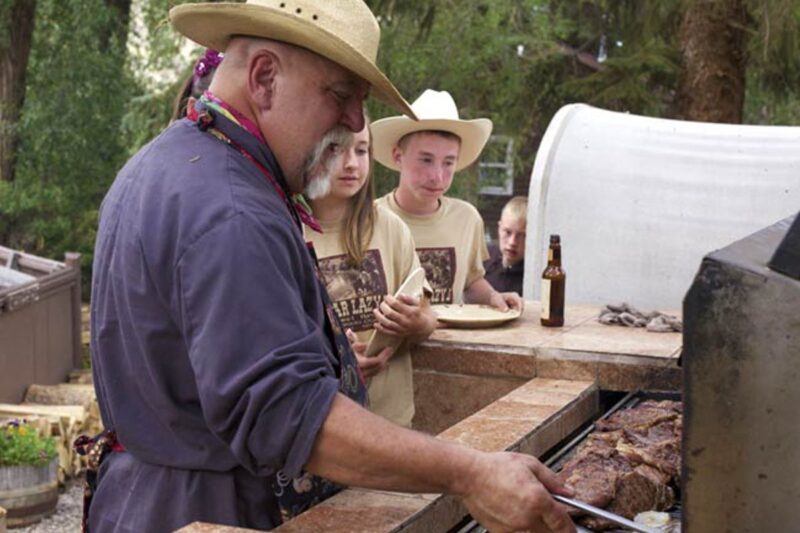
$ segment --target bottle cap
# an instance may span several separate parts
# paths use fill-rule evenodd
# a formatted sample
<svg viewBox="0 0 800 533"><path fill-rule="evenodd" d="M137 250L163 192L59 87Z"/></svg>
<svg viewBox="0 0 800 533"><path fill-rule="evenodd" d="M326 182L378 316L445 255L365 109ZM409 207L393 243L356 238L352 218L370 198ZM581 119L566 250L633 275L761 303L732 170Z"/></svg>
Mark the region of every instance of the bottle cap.
<svg viewBox="0 0 800 533"><path fill-rule="evenodd" d="M551 234L550 238L550 242L553 243L560 243L560 236L557 234Z"/></svg>

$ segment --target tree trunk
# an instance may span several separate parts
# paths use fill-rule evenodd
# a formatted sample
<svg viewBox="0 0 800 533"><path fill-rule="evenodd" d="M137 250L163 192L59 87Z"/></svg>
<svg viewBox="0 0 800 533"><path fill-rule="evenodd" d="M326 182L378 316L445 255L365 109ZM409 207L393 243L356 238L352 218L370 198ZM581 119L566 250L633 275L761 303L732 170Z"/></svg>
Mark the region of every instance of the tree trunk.
<svg viewBox="0 0 800 533"><path fill-rule="evenodd" d="M682 56L682 69L678 90L678 116L686 120L725 123L742 123L745 90L747 29L750 19L743 0L690 0L687 6L680 29L680 48Z"/></svg>
<svg viewBox="0 0 800 533"><path fill-rule="evenodd" d="M1 23L4 27L0 31L0 35L5 35L5 41L0 44L0 180L13 182L16 160L17 126L24 100L26 71L33 35L36 1L32 0L13 0L13 4L5 7Z"/></svg>

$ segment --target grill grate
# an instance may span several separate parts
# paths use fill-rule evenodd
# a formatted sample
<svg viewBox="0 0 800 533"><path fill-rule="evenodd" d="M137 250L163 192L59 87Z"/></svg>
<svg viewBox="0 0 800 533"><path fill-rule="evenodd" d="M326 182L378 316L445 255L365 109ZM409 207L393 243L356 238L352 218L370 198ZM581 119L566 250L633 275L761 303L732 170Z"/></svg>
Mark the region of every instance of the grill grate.
<svg viewBox="0 0 800 533"><path fill-rule="evenodd" d="M681 401L680 392L633 391L623 397L596 420L604 420L618 411L630 408L645 400L666 400ZM595 429L594 423L579 432L565 444L549 454L549 458L543 461L545 465L558 472L564 463L568 460L578 447ZM471 517L468 516L452 529L448 533L487 533L489 532ZM679 491L676 495L676 505L668 512L676 521L680 521L681 513L680 495ZM578 533L594 533L594 531L576 524ZM626 530L606 530L606 533L626 533Z"/></svg>

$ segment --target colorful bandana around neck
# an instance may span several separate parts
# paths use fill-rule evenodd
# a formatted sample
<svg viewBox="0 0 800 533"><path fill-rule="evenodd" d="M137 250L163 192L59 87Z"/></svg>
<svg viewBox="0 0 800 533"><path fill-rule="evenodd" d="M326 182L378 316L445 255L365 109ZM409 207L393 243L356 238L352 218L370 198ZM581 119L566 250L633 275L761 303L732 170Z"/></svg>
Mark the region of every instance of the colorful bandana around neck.
<svg viewBox="0 0 800 533"><path fill-rule="evenodd" d="M268 144L257 126L249 119L236 109L207 90L198 101L198 105L187 115L189 119L195 122L201 122L208 119L202 117L205 109L209 109L223 116L233 123L241 127L258 139L259 142L267 146ZM322 228L319 222L313 215L312 210L302 193L292 193L285 187L275 182L273 177L269 176L270 180L284 199L288 199L297 215L304 224L314 231L322 234ZM225 138L218 130L214 135L231 145L230 139ZM247 154L248 159L253 159L251 155ZM238 147L241 151L246 153L242 147Z"/></svg>

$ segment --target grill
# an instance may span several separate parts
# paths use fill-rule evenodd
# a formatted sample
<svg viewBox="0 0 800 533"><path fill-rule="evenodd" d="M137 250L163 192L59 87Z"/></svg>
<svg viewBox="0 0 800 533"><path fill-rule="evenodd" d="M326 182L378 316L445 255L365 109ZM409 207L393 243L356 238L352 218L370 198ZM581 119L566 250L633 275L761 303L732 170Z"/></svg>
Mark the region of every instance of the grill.
<svg viewBox="0 0 800 533"><path fill-rule="evenodd" d="M684 362L682 468L679 504L670 513L682 519L683 533L730 531L745 533L797 531L797 503L800 499L798 476L800 461L800 427L797 415L800 393L797 381L800 374L800 215L781 221L705 257L684 302L683 358ZM559 449L545 463L557 470L593 429L589 427ZM674 396L640 392L623 399L602 416L606 417L645 399L678 399ZM450 533L485 533L485 529L468 517Z"/></svg>
<svg viewBox="0 0 800 533"><path fill-rule="evenodd" d="M619 411L632 408L645 400L666 400L681 401L680 393L667 392L635 391L628 394L602 415L599 420L605 419ZM557 449L553 455L545 461L546 465L556 472L560 471L565 463L569 460L595 429L595 425L593 423L561 448ZM680 504L680 494L679 487L676 487L676 504L667 511L673 519L672 523L679 524L681 519ZM610 533L623 533L628 530L618 529L606 530ZM578 526L579 533L594 531L588 528ZM673 530L679 532L679 527Z"/></svg>
<svg viewBox="0 0 800 533"><path fill-rule="evenodd" d="M797 508L800 501L800 428L797 411L800 399L800 220L799 216L788 218L706 256L691 288L684 299L684 423L682 493L686 533L704 533L710 531L749 533L798 531Z"/></svg>
<svg viewBox="0 0 800 533"><path fill-rule="evenodd" d="M548 453L548 458L543 461L545 465L557 472L561 470L562 466L570 459L580 446L596 428L595 423L592 423L582 429L575 435ZM681 401L680 393L671 392L634 391L626 395L615 403L596 420L606 419L618 411L631 408L645 400L666 400ZM487 533L489 532L469 516L463 521L449 532L451 533ZM679 524L681 519L680 491L676 490L676 505L667 511L673 519L673 524ZM578 533L593 533L593 530L577 525ZM618 529L606 530L606 533L624 533L628 530ZM677 533L681 529L677 527L673 530Z"/></svg>

